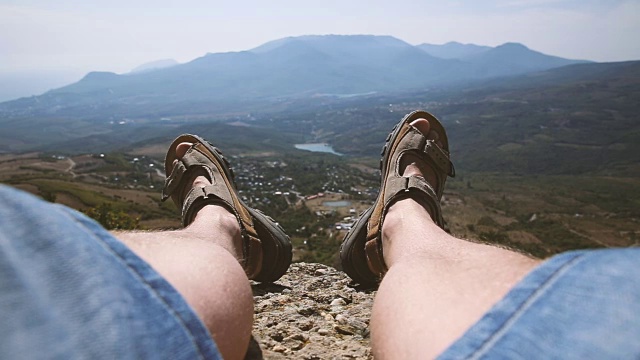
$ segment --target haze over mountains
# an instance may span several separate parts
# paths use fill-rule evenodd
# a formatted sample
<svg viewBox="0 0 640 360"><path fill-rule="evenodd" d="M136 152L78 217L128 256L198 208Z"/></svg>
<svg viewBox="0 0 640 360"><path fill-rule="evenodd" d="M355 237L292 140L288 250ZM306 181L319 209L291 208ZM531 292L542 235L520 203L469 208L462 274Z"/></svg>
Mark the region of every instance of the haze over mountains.
<svg viewBox="0 0 640 360"><path fill-rule="evenodd" d="M306 36L276 40L244 52L209 54L188 63L175 65L172 61L145 65L142 70L121 75L93 72L77 83L41 95L0 104L0 152L49 151L74 153L117 150L170 142L179 133L196 133L215 140L221 147L249 151L292 151L294 144L302 142L328 142L344 155L377 156L382 141L399 116L412 109L425 108L440 117L450 131L450 139L459 146L453 151L462 169L485 170L509 169L523 173L598 173L637 174L640 169L640 124L637 119L640 101L640 62L596 63L563 59L535 52L520 44L509 43L493 48L459 44L413 46L390 36Z"/></svg>
<svg viewBox="0 0 640 360"><path fill-rule="evenodd" d="M464 59L474 55L483 53L492 49L490 46L481 46L473 44L463 44L456 42L449 42L442 45L436 45L424 43L416 46L433 56L445 59Z"/></svg>
<svg viewBox="0 0 640 360"><path fill-rule="evenodd" d="M483 46L450 43L443 45L425 44L414 46L391 36L358 35L354 36L327 35L292 37L276 40L247 51L209 54L184 64L166 61L144 66L124 75L105 72L92 72L76 83L50 91L40 96L20 99L0 104L0 116L98 116L147 117L202 114L214 111L246 108L248 103L260 103L321 96L343 97L364 94L419 90L429 87L504 76L509 76L585 62L560 58L543 54L516 43L507 43L494 48Z"/></svg>
<svg viewBox="0 0 640 360"><path fill-rule="evenodd" d="M172 59L162 59L164 60L159 60L143 64L138 66L132 70L131 70L130 74L145 72L153 71L168 68L180 64L176 60Z"/></svg>

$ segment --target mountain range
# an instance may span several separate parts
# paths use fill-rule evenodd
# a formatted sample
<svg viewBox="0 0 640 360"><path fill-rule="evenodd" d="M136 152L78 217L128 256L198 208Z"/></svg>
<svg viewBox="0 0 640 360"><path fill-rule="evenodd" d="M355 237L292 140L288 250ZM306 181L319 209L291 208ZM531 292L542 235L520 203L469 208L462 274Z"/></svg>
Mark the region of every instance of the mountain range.
<svg viewBox="0 0 640 360"><path fill-rule="evenodd" d="M0 117L49 116L79 117L94 119L149 118L202 115L214 112L235 111L265 104L312 97L341 97L365 94L423 90L432 87L497 77L510 76L586 62L579 60L570 60L543 54L516 43L507 43L493 48L468 44L450 43L442 45L423 44L414 46L391 36L351 35L327 35L292 37L275 40L245 52L211 53L184 64L168 61L152 64L122 75L106 72L91 72L76 83L33 97L20 99L0 104Z"/></svg>
<svg viewBox="0 0 640 360"><path fill-rule="evenodd" d="M58 153L112 151L166 144L179 133L196 133L236 152L293 151L293 144L304 142L327 142L343 154L370 157L378 153L381 141L400 115L411 109L424 108L439 116L448 129L460 170L501 171L505 169L524 174L594 173L631 175L640 173L640 132L637 117L640 101L640 61L613 63L596 63L563 59L535 52L520 44L510 43L491 48L467 44L422 45L414 46L389 36L307 36L276 40L244 52L209 54L182 65L169 61L148 64L127 74L91 73L79 82L36 96L0 104L0 152L51 151Z"/></svg>
<svg viewBox="0 0 640 360"><path fill-rule="evenodd" d="M465 59L485 52L494 48L487 46L481 46L473 44L462 44L458 42L449 42L442 45L437 45L424 43L417 46L424 51L433 56L445 59Z"/></svg>

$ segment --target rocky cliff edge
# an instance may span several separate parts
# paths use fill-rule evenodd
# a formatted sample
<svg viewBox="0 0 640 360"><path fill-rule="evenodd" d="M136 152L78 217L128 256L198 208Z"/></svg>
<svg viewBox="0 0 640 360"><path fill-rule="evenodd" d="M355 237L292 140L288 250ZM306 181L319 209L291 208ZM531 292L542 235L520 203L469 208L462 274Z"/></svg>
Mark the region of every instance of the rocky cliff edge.
<svg viewBox="0 0 640 360"><path fill-rule="evenodd" d="M371 359L369 332L369 322L375 291L355 288L346 274L333 268L321 264L307 263L294 263L280 280L273 284L252 283L255 305L253 337L246 359Z"/></svg>

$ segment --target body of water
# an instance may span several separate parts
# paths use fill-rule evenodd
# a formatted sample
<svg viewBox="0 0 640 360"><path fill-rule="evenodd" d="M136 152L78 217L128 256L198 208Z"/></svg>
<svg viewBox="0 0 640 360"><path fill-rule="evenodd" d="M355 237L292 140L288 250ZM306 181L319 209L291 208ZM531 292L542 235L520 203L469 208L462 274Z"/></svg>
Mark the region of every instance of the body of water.
<svg viewBox="0 0 640 360"><path fill-rule="evenodd" d="M342 154L335 151L329 144L323 143L308 143L306 144L294 144L295 148L302 150L310 151L315 152L320 152L329 153L341 156Z"/></svg>
<svg viewBox="0 0 640 360"><path fill-rule="evenodd" d="M331 201L323 202L322 204L323 206L336 207L347 207L351 205L351 203L350 201L342 200L340 201Z"/></svg>

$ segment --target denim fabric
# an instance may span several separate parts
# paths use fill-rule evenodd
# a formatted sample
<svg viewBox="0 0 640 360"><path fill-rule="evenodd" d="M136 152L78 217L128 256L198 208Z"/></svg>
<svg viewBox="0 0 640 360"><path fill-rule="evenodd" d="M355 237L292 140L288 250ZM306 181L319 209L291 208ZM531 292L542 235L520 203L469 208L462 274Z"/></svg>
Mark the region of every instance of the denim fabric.
<svg viewBox="0 0 640 360"><path fill-rule="evenodd" d="M439 359L640 359L640 248L568 252L554 257L536 268L517 285L477 323L441 355Z"/></svg>
<svg viewBox="0 0 640 360"><path fill-rule="evenodd" d="M0 185L0 359L101 359L215 359L221 357L207 330L186 302L167 281L98 224L79 213L65 207L45 202L25 193Z"/></svg>

